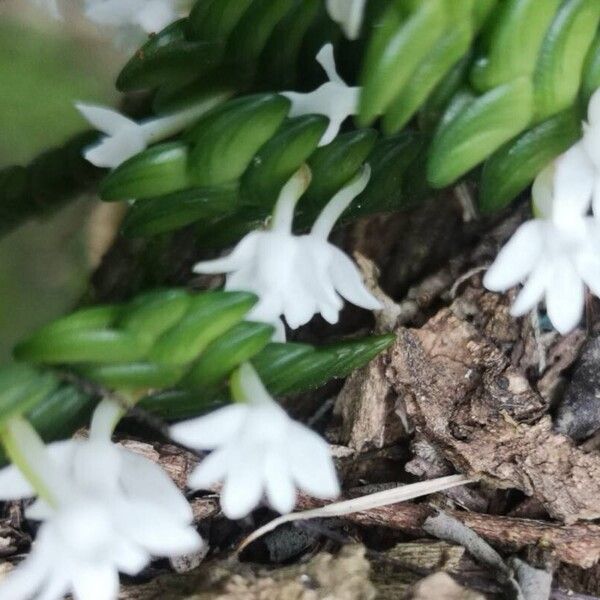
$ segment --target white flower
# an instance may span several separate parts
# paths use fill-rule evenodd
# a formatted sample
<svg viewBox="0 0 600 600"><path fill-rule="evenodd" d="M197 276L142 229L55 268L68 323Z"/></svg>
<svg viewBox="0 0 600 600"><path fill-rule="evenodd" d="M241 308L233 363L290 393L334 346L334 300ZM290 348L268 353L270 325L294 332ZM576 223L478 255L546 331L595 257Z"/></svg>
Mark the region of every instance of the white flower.
<svg viewBox="0 0 600 600"><path fill-rule="evenodd" d="M182 130L194 122L201 116L226 98L228 94L215 95L203 102L179 112L138 123L109 108L81 103L77 103L76 107L92 126L106 134L99 142L86 149L84 155L89 162L99 167L116 168L125 161L145 149L148 145L170 137Z"/></svg>
<svg viewBox="0 0 600 600"><path fill-rule="evenodd" d="M359 36L365 10L366 0L326 0L326 8L332 20L339 24L344 32L347 38L351 40L356 40Z"/></svg>
<svg viewBox="0 0 600 600"><path fill-rule="evenodd" d="M545 299L549 319L557 330L564 334L576 327L582 317L586 284L595 295L600 295L600 235L599 226L593 218L587 216L595 182L594 171L581 167L588 160L582 144L578 143L543 171L535 181L532 192L534 213L540 216L521 225L499 255L484 277L484 285L492 291L504 291L520 282L526 281L511 309L512 316L523 315L535 307L540 300Z"/></svg>
<svg viewBox="0 0 600 600"><path fill-rule="evenodd" d="M317 54L316 59L327 74L329 81L312 92L307 93L287 92L280 93L291 101L290 118L310 114L322 114L329 118L329 125L318 145L322 146L330 143L337 135L344 120L348 117L357 113L360 90L360 87L351 87L346 84L337 73L332 44L325 44Z"/></svg>
<svg viewBox="0 0 600 600"><path fill-rule="evenodd" d="M343 304L342 298L366 309L377 309L381 307L377 299L367 290L355 265L343 252L327 240L336 221L354 198L364 190L370 177L370 168L365 166L359 176L338 192L322 211L308 235L293 236L292 225L295 205L308 186L311 174L306 166L297 172L283 188L276 205L271 225L268 230L252 232L243 238L228 257L199 263L193 268L196 273L227 273L225 289L249 291L259 296L259 301L247 317L279 326L279 338L283 333L279 316L284 316L289 326L294 329L308 322L318 312L330 323L336 323Z"/></svg>
<svg viewBox="0 0 600 600"><path fill-rule="evenodd" d="M249 364L245 364L235 373L233 385L236 396L245 401L218 410L208 415L175 425L170 429L173 439L192 448L214 450L191 474L189 484L192 489L204 489L219 481L224 481L221 503L224 514L233 519L244 517L258 505L264 493L271 507L282 513L290 512L295 504L297 488L318 498L331 499L339 495L339 486L328 445L319 435L288 417L284 410L272 399L254 370Z"/></svg>
<svg viewBox="0 0 600 600"><path fill-rule="evenodd" d="M101 404L93 422L89 441L70 441L57 443L44 448L26 424L20 426L15 432L29 455L34 476L45 493L25 511L27 518L44 521L29 557L0 583L0 600L27 600L33 597L55 600L70 592L79 600L111 600L117 597L119 571L129 575L137 575L154 557L175 557L198 550L203 542L191 525L193 517L190 505L162 469L150 461L111 443L104 435L107 412L110 419L111 407L106 402ZM33 496L37 493L17 468L13 466L0 470L0 498L13 499Z"/></svg>
<svg viewBox="0 0 600 600"><path fill-rule="evenodd" d="M178 7L178 0L85 0L85 14L89 20L100 25L115 27L123 27L132 26L141 28L146 33L158 32L181 16Z"/></svg>

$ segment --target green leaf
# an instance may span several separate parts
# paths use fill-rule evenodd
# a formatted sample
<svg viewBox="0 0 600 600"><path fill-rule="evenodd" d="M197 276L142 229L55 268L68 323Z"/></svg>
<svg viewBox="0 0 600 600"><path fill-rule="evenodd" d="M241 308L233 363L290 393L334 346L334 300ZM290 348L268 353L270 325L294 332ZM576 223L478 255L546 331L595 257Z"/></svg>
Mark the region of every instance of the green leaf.
<svg viewBox="0 0 600 600"><path fill-rule="evenodd" d="M238 195L237 184L231 184L217 187L194 188L137 202L129 210L122 225L122 230L125 235L133 237L140 236L151 236L175 230L196 222L225 215L235 210L238 205Z"/></svg>
<svg viewBox="0 0 600 600"><path fill-rule="evenodd" d="M412 194L414 190L403 187L403 176L407 168L414 160L415 156L425 145L427 141L426 137L413 131L405 131L395 136L383 138L377 143L367 160L372 169L369 184L362 194L355 199L345 213L345 218L355 218L363 215L390 210L399 210L410 205L416 200Z"/></svg>
<svg viewBox="0 0 600 600"><path fill-rule="evenodd" d="M153 36L138 50L121 71L116 82L117 88L121 91L129 91L153 87L168 82L179 82L189 80L200 74L218 66L220 56L223 51L223 45L218 43L189 41L185 36L186 20L180 20L170 25L159 33Z"/></svg>
<svg viewBox="0 0 600 600"><path fill-rule="evenodd" d="M158 114L169 114L195 107L204 106L207 111L225 102L235 95L236 91L244 86L240 77L225 69L220 69L211 75L204 75L197 79L180 83L167 83L160 87L155 94L152 105L154 111Z"/></svg>
<svg viewBox="0 0 600 600"><path fill-rule="evenodd" d="M346 376L354 369L364 365L386 348L395 340L395 335L383 335L334 345L318 349L309 345L294 343L270 343L251 360L271 394L276 395L304 392L322 385L333 378ZM141 402L141 407L169 421L193 417L231 401L229 390L219 387L207 387L203 390L169 390L144 398Z"/></svg>
<svg viewBox="0 0 600 600"><path fill-rule="evenodd" d="M447 30L411 76L408 83L394 99L386 111L383 118L383 128L385 133L390 134L400 131L417 111L444 76L459 60L469 49L473 33L473 27L471 14L473 7L473 1L464 1L457 3L451 1L447 8L450 19Z"/></svg>
<svg viewBox="0 0 600 600"><path fill-rule="evenodd" d="M254 207L245 207L233 214L198 224L196 228L197 243L199 248L206 249L224 249L236 243L249 232L263 227L267 218L269 215L266 209Z"/></svg>
<svg viewBox="0 0 600 600"><path fill-rule="evenodd" d="M178 389L159 392L148 396L142 399L139 404L140 408L168 422L195 417L226 405L229 401L226 391L222 391L220 396L215 396L213 390L190 390L183 390Z"/></svg>
<svg viewBox="0 0 600 600"><path fill-rule="evenodd" d="M183 365L191 362L213 341L240 322L257 300L253 294L242 292L226 292L221 291L198 294L194 297L186 314L174 327L161 336L150 352L149 360L167 365Z"/></svg>
<svg viewBox="0 0 600 600"><path fill-rule="evenodd" d="M328 125L327 118L316 115L308 115L287 120L272 138L266 142L254 157L242 177L241 184L242 193L245 201L271 210L283 186L287 181L313 153Z"/></svg>
<svg viewBox="0 0 600 600"><path fill-rule="evenodd" d="M484 38L487 48L487 54L475 61L471 75L472 85L479 91L484 92L522 76L529 77L533 74L540 49L546 33L562 0L505 0L493 13L488 24L488 30Z"/></svg>
<svg viewBox="0 0 600 600"><path fill-rule="evenodd" d="M309 222L319 210L347 183L353 178L364 163L374 146L377 139L377 131L370 129L363 129L339 135L330 144L320 147L313 153L308 162L312 172L312 181L304 197L300 200L298 208L301 213L308 215Z"/></svg>
<svg viewBox="0 0 600 600"><path fill-rule="evenodd" d="M0 423L14 416L25 413L32 409L48 395L58 387L59 383L53 374L40 372L30 367L23 365L10 365L0 368Z"/></svg>
<svg viewBox="0 0 600 600"><path fill-rule="evenodd" d="M581 137L581 121L578 111L571 109L558 114L535 126L501 148L488 159L484 165L480 187L479 208L484 213L494 212L503 208L530 184L542 169L561 153L565 151Z"/></svg>
<svg viewBox="0 0 600 600"><path fill-rule="evenodd" d="M428 131L435 130L449 105L455 95L463 85L466 78L467 71L471 61L470 52L449 71L432 92L426 102L422 105L419 115L419 126L421 130Z"/></svg>
<svg viewBox="0 0 600 600"><path fill-rule="evenodd" d="M592 45L589 50L584 65L581 90L580 96L582 105L586 108L593 93L600 87L600 34L597 34Z"/></svg>
<svg viewBox="0 0 600 600"><path fill-rule="evenodd" d="M600 3L595 0L565 0L557 14L545 38L540 52L534 77L535 107L535 121L539 122L562 110L569 108L576 100L581 82L583 67L586 56L593 42L600 20Z"/></svg>
<svg viewBox="0 0 600 600"><path fill-rule="evenodd" d="M175 365L166 365L144 362L135 362L124 364L92 365L86 365L76 370L80 375L88 379L111 389L136 391L150 389L164 388L173 386L179 382L185 372L185 366Z"/></svg>
<svg viewBox="0 0 600 600"><path fill-rule="evenodd" d="M271 34L277 24L294 5L295 0L254 0L239 21L229 37L226 50L227 60L243 64L252 63L257 61Z"/></svg>
<svg viewBox="0 0 600 600"><path fill-rule="evenodd" d="M221 383L237 367L254 356L265 347L272 337L274 328L268 324L245 321L235 326L222 336L211 343L204 351L183 380L182 385L198 390L214 387Z"/></svg>
<svg viewBox="0 0 600 600"><path fill-rule="evenodd" d="M139 200L167 194L190 187L187 169L188 151L186 144L179 142L171 142L154 146L132 157L106 176L101 185L100 192L102 199L106 201L124 200L133 198Z"/></svg>
<svg viewBox="0 0 600 600"><path fill-rule="evenodd" d="M234 28L252 3L254 0L203 0L195 3L188 18L187 30L191 39L212 42L226 42Z"/></svg>
<svg viewBox="0 0 600 600"><path fill-rule="evenodd" d="M190 178L196 186L213 186L232 181L240 177L260 147L273 136L287 114L290 104L284 97L272 94L263 94L244 97L227 102L204 117L186 135L192 146L189 163L189 172Z"/></svg>
<svg viewBox="0 0 600 600"><path fill-rule="evenodd" d="M355 369L366 364L395 341L395 335L374 336L355 341L345 342L317 349L299 344L269 344L252 362L266 386L273 395L280 395L302 392L317 388L333 378L343 378Z"/></svg>
<svg viewBox="0 0 600 600"><path fill-rule="evenodd" d="M308 31L315 19L321 6L320 0L301 0L293 7L277 25L261 55L257 76L271 89L293 89L296 78L299 53Z"/></svg>
<svg viewBox="0 0 600 600"><path fill-rule="evenodd" d="M61 332L40 331L15 347L14 355L18 360L41 364L84 363L90 362L113 363L129 362L143 359L150 347L147 339L128 332L111 329L84 329L82 330L68 330Z"/></svg>
<svg viewBox="0 0 600 600"><path fill-rule="evenodd" d="M72 385L64 384L50 393L32 409L28 412L27 417L30 422L46 442L69 438L75 431L89 422L92 411L99 399L92 394L87 393Z"/></svg>
<svg viewBox="0 0 600 600"><path fill-rule="evenodd" d="M122 306L118 305L104 305L80 309L66 316L60 318L40 328L35 335L38 336L59 336L66 332L89 330L95 330L112 326L122 313Z"/></svg>
<svg viewBox="0 0 600 600"><path fill-rule="evenodd" d="M427 178L431 185L437 188L448 186L484 160L503 144L517 135L528 125L531 120L533 109L533 91L530 78L519 78L507 84L498 87L476 99L458 113L456 117L438 131L431 147L427 171Z"/></svg>
<svg viewBox="0 0 600 600"><path fill-rule="evenodd" d="M488 21L491 17L498 4L498 0L476 0L474 4L473 15L475 30L479 30L481 27L485 27Z"/></svg>
<svg viewBox="0 0 600 600"><path fill-rule="evenodd" d="M139 295L125 306L117 323L117 327L148 338L153 342L162 334L176 325L183 317L189 309L192 303L192 296L183 289L167 289L152 291Z"/></svg>
<svg viewBox="0 0 600 600"><path fill-rule="evenodd" d="M363 126L371 123L386 110L395 97L399 95L417 67L426 57L445 30L446 22L446 6L443 0L393 0L381 20L372 27L373 33L365 56L361 79L362 89L360 100L358 121Z"/></svg>

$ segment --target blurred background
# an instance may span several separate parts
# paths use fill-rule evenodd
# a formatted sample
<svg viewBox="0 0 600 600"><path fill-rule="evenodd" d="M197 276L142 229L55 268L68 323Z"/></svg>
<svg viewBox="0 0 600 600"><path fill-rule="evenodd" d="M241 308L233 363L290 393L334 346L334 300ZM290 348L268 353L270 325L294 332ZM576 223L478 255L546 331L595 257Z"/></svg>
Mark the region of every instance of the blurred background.
<svg viewBox="0 0 600 600"><path fill-rule="evenodd" d="M118 98L113 85L114 78L126 59L126 50L116 48L103 31L68 13L64 20L56 20L32 0L0 0L0 168L16 164L27 164L41 152L64 142L75 133L89 128L72 104L78 100L114 105ZM106 209L93 197L83 197L43 222L28 223L0 240L0 361L9 360L13 344L37 327L74 306L85 289L88 275L100 258L105 242L101 224L107 220Z"/></svg>

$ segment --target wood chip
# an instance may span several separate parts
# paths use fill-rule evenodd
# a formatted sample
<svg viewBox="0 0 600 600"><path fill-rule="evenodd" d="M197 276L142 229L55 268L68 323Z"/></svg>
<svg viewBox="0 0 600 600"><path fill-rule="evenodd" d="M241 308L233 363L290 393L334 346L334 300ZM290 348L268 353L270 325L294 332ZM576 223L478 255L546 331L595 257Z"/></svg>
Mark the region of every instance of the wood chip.
<svg viewBox="0 0 600 600"><path fill-rule="evenodd" d="M399 329L397 343L390 349L387 376L394 389L405 401L410 418L420 434L440 449L459 471L475 476L483 476L499 487L519 489L541 502L552 517L569 522L600 517L600 456L583 453L567 437L554 433L548 416L540 417L546 410L546 403L531 387L524 375L515 369L505 355L471 324L456 317L450 309L443 309L420 329Z"/></svg>

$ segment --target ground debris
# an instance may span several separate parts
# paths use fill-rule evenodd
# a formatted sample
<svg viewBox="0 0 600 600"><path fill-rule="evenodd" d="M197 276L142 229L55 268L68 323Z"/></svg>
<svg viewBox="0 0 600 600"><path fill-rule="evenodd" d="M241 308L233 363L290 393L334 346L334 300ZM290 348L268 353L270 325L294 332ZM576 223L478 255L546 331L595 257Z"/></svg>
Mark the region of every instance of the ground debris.
<svg viewBox="0 0 600 600"><path fill-rule="evenodd" d="M584 346L578 365L557 412L556 425L559 431L568 435L577 441L588 437L595 433L600 427L600 336L589 339Z"/></svg>
<svg viewBox="0 0 600 600"><path fill-rule="evenodd" d="M408 600L485 600L484 596L476 592L466 589L458 584L447 574L443 572L439 572L424 579L414 586L407 597Z"/></svg>
<svg viewBox="0 0 600 600"><path fill-rule="evenodd" d="M363 546L344 546L337 556L322 552L306 563L272 570L234 562L211 562L186 575L160 577L145 585L124 587L119 600L326 600L373 600L376 594L375 588L370 580L370 568Z"/></svg>
<svg viewBox="0 0 600 600"><path fill-rule="evenodd" d="M538 520L516 518L448 509L445 512L475 531L480 536L498 550L510 552L519 552L531 547L542 549L556 561L588 569L600 560L600 526L592 523L578 523L567 525ZM348 521L358 525L383 527L422 537L427 534L422 527L425 520L437 511L426 504L405 503L367 510L358 513L348 514L344 518ZM301 495L297 509L306 510L321 506L323 502Z"/></svg>
<svg viewBox="0 0 600 600"><path fill-rule="evenodd" d="M458 520L444 513L440 513L427 519L423 526L426 532L435 537L456 543L464 547L476 561L488 567L505 587L508 594L518 600L549 600L552 582L552 575L543 570L535 569L522 560L515 558L510 565L487 543L471 529Z"/></svg>
<svg viewBox="0 0 600 600"><path fill-rule="evenodd" d="M396 412L397 397L386 378L384 357L378 357L368 365L354 372L347 380L336 401L335 414L341 419L340 442L359 452L383 448L398 442L407 436L402 420Z"/></svg>
<svg viewBox="0 0 600 600"><path fill-rule="evenodd" d="M472 476L483 476L499 487L519 489L541 502L552 517L569 522L600 517L600 456L587 454L576 448L568 438L552 431L550 418L544 415L547 405L520 371L514 368L509 359L471 324L457 317L451 309L442 309L420 329L399 328L397 341L389 353L389 364L386 374L396 393L405 401L409 415L418 432L438 448L460 471Z"/></svg>

